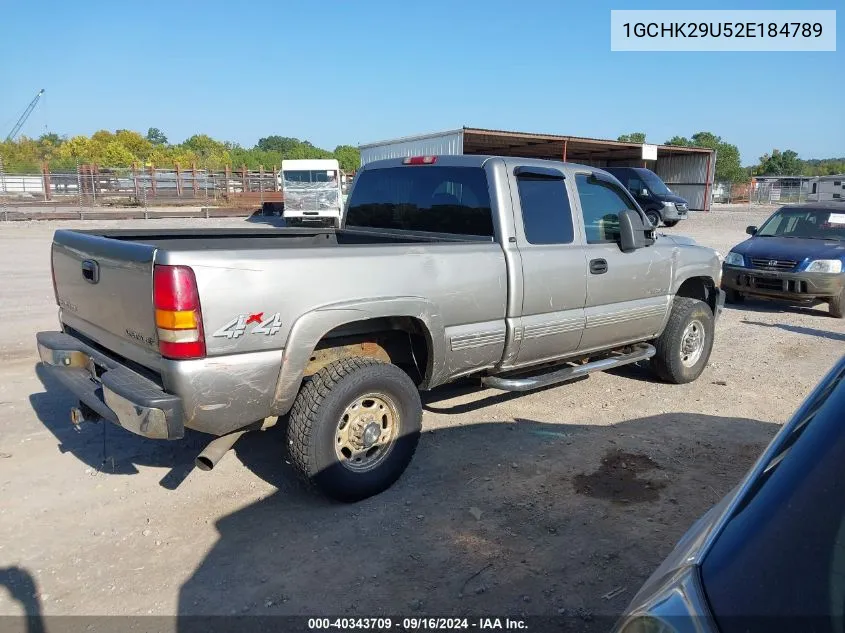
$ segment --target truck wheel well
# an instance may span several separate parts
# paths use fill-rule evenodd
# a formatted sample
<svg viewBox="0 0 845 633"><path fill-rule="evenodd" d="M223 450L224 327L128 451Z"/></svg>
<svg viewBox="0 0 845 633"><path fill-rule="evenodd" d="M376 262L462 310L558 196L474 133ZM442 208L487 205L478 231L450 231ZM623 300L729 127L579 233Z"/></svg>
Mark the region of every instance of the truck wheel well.
<svg viewBox="0 0 845 633"><path fill-rule="evenodd" d="M708 304L714 313L716 309L716 299L715 284L713 280L707 277L692 277L683 282L675 294L680 297L685 297L700 300Z"/></svg>
<svg viewBox="0 0 845 633"><path fill-rule="evenodd" d="M303 376L310 376L316 373L323 367L337 360L353 357L375 358L396 365L408 374L418 387L429 379L431 374L432 340L427 328L421 320L411 317L386 317L356 321L339 326L331 330L318 342L309 359Z"/></svg>

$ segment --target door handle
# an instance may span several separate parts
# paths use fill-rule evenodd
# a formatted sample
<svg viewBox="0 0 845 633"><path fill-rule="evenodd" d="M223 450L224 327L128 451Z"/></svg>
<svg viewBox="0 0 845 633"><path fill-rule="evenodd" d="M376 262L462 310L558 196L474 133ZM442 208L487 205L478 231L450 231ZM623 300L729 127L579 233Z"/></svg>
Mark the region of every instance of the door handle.
<svg viewBox="0 0 845 633"><path fill-rule="evenodd" d="M600 258L596 259L590 260L589 265L589 270L591 274L605 274L608 270L608 265L605 259Z"/></svg>

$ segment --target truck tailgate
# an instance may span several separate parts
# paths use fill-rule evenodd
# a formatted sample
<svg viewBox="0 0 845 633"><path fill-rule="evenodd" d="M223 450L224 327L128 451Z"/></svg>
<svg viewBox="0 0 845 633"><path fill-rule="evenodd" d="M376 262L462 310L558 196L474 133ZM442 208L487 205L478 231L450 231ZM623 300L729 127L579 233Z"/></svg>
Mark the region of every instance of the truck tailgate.
<svg viewBox="0 0 845 633"><path fill-rule="evenodd" d="M160 361L153 303L153 268L156 248L150 245L73 231L61 230L55 233L52 251L52 263L58 303L61 309L63 323L118 354L153 369L158 369Z"/></svg>

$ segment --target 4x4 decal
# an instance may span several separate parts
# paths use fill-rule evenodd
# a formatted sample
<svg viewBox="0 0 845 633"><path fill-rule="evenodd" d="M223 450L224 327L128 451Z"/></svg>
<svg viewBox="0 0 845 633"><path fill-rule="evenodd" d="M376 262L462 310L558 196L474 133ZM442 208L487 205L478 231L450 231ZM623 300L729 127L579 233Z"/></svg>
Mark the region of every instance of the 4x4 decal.
<svg viewBox="0 0 845 633"><path fill-rule="evenodd" d="M280 329L282 325L280 313L275 313L266 318L263 312L249 314L240 314L213 333L212 337L225 337L231 339L237 338L247 333L247 328L251 324L256 324L248 333L253 334L275 335Z"/></svg>

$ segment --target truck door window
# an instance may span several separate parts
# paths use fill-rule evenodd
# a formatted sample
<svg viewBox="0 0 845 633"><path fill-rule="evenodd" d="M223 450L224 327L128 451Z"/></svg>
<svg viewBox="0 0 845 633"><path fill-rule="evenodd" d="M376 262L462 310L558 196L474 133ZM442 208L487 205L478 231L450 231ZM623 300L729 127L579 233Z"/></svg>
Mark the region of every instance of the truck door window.
<svg viewBox="0 0 845 633"><path fill-rule="evenodd" d="M635 204L615 185L586 174L576 174L576 185L583 214L587 243L617 242L620 238L619 223L619 212L626 209L636 210Z"/></svg>
<svg viewBox="0 0 845 633"><path fill-rule="evenodd" d="M526 173L517 176L517 181L526 240L532 244L565 244L573 242L574 234L570 206L564 178L552 178Z"/></svg>

